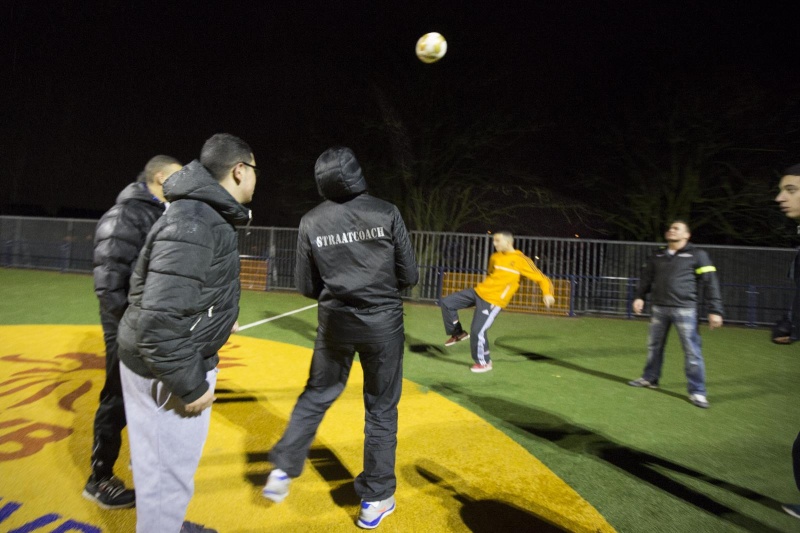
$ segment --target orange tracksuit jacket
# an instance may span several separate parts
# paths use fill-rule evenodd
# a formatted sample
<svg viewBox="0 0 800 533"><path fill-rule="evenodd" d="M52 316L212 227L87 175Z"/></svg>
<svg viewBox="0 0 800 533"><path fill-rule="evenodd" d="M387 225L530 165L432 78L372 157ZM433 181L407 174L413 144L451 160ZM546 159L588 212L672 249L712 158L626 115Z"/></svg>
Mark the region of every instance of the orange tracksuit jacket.
<svg viewBox="0 0 800 533"><path fill-rule="evenodd" d="M520 276L524 276L538 284L544 295L553 295L553 285L550 279L543 274L535 265L533 261L518 250L510 252L495 252L490 257L487 277L474 288L479 297L491 304L503 308L507 306L513 296L519 288Z"/></svg>

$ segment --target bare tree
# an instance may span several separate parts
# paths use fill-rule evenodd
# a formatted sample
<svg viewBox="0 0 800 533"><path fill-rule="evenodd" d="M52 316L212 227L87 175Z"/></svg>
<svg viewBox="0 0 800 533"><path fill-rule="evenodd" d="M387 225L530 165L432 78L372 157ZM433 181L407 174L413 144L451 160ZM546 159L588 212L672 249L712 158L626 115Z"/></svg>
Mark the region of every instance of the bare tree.
<svg viewBox="0 0 800 533"><path fill-rule="evenodd" d="M676 218L691 220L693 229L715 239L744 244L765 243L765 229L774 226L778 214L771 205L773 173L770 169L782 158L786 139L781 137L794 113L785 107L772 105L766 92L750 85L733 87L723 84L716 87L713 82L706 86L678 85L654 94L655 99L645 103L644 107L621 118L610 119L600 137L600 150L595 156L597 171L583 176L591 189L603 199L596 208L618 237L639 240L660 240L666 225Z"/></svg>
<svg viewBox="0 0 800 533"><path fill-rule="evenodd" d="M405 219L412 228L431 231L459 231L470 223L480 222L489 225L521 209L554 211L566 217L582 217L587 208L579 202L558 197L553 191L542 185L534 169L526 167L513 152L525 152L533 136L540 131L541 126L522 121L512 115L495 111L471 113L467 110L429 105L424 109L410 109L407 119L403 119L392 101L376 83L372 87L380 112L381 122L369 125L372 130L385 136L392 156L378 172L383 189L401 209Z"/></svg>

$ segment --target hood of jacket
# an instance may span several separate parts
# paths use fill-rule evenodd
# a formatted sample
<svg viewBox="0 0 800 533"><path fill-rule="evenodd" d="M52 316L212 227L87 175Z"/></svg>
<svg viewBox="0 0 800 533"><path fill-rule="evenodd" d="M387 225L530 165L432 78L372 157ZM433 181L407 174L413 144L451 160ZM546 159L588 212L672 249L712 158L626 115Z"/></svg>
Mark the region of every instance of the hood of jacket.
<svg viewBox="0 0 800 533"><path fill-rule="evenodd" d="M182 199L189 199L199 201L207 204L213 208L227 221L232 224L240 224L248 222L251 218L251 211L235 200L231 194L226 190L213 178L209 172L198 160L194 160L180 170L171 175L164 184L164 196L170 203Z"/></svg>
<svg viewBox="0 0 800 533"><path fill-rule="evenodd" d="M118 195L116 201L117 204L121 204L133 201L144 201L159 206L163 206L163 203L151 193L144 182L134 182L126 186Z"/></svg>
<svg viewBox="0 0 800 533"><path fill-rule="evenodd" d="M327 149L317 160L315 164L315 176L319 194L326 199L331 200L343 199L367 192L367 185L361 167L354 154L349 148L341 147Z"/></svg>

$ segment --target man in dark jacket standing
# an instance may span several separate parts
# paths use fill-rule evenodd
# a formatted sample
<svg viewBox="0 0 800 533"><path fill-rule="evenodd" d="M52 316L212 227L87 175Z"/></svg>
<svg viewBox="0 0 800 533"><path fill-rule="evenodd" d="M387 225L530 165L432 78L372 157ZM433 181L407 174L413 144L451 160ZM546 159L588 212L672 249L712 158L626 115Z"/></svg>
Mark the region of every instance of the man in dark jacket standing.
<svg viewBox="0 0 800 533"><path fill-rule="evenodd" d="M117 333L120 321L126 308L130 276L148 232L164 210L163 182L172 174L181 168L181 164L170 156L158 155L148 161L139 181L129 184L118 196L115 205L101 217L95 233L93 261L94 265L94 287L100 306L100 314L106 350L106 376L94 422L94 434L91 458L91 473L82 494L106 510L132 507L135 502L134 490L126 489L121 480L113 476L113 468L121 449L121 432L126 424L119 370L119 360L117 352Z"/></svg>
<svg viewBox="0 0 800 533"><path fill-rule="evenodd" d="M800 164L789 167L785 170L779 185L780 192L775 199L784 215L800 224ZM780 337L773 337L773 341L783 344L789 344L797 340L800 318L800 249L793 262L791 269L791 277L795 280L796 286L792 307L787 318L789 323L786 329ZM793 443L792 454L793 470L796 486L800 491L800 432ZM784 504L783 509L793 517L800 519L800 504ZM798 233L800 233L800 225L798 225Z"/></svg>
<svg viewBox="0 0 800 533"><path fill-rule="evenodd" d="M789 268L789 276L795 284L796 289L792 303L786 314L773 328L772 341L778 344L790 344L800 339L800 248ZM800 163L784 170L780 185L780 191L774 200L779 203L781 211L788 217L800 224L800 205L798 201L800 189ZM797 234L800 234L800 226L798 226Z"/></svg>
<svg viewBox="0 0 800 533"><path fill-rule="evenodd" d="M658 251L650 258L642 275L633 305L634 312L640 315L643 309L645 296L650 292L652 308L647 361L642 377L628 383L636 387L657 388L663 363L663 353L670 324L675 323L685 355L685 367L690 403L702 408L709 408L705 384L705 367L701 349L701 340L698 329L699 298L704 284L705 303L708 309L708 322L711 329L722 327L722 302L716 270L705 251L695 248L689 241L691 234L687 223L681 220L675 220L666 232L667 247Z"/></svg>
<svg viewBox="0 0 800 533"><path fill-rule="evenodd" d="M204 144L199 161L195 160L177 172L165 183L164 194L170 205L149 233L132 276L128 307L119 328L119 350L125 409L127 415L134 480L136 485L137 533L213 532L183 519L193 492L193 479L208 432L220 349L228 339L236 323L240 290L236 224L248 222L251 212L242 205L252 200L257 170L251 149L243 140L228 134L216 134Z"/></svg>
<svg viewBox="0 0 800 533"><path fill-rule="evenodd" d="M291 479L301 474L308 452L324 414L345 387L354 357L358 352L364 375L365 431L363 472L355 479L355 489L362 501L358 525L364 528L375 528L395 507L395 460L397 425L397 407L401 393L404 334L402 290L418 283L418 273L412 247L402 218L396 206L369 195L361 167L349 148L331 148L316 160L315 174L319 192L326 200L302 217L298 236L296 278L299 290L306 296L318 300L318 329L308 382L295 407L284 435L271 451L269 458L276 468L271 473L262 495L278 503L287 496Z"/></svg>

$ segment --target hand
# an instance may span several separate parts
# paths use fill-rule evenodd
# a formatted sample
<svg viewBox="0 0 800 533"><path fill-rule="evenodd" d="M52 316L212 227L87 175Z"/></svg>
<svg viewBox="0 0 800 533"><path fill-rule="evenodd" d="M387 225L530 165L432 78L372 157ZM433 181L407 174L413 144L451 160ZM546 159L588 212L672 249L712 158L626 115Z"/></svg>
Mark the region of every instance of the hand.
<svg viewBox="0 0 800 533"><path fill-rule="evenodd" d="M555 300L554 296L550 295L544 295L543 298L544 305L548 308L555 304Z"/></svg>
<svg viewBox="0 0 800 533"><path fill-rule="evenodd" d="M723 326L723 320L721 316L716 314L709 314L708 317L709 328L713 330L713 329Z"/></svg>
<svg viewBox="0 0 800 533"><path fill-rule="evenodd" d="M239 329L239 325L238 320L237 320L232 327L231 332L232 334L236 333Z"/></svg>
<svg viewBox="0 0 800 533"><path fill-rule="evenodd" d="M642 313L644 306L644 300L642 299L636 299L633 301L632 308L634 312L634 313L638 315Z"/></svg>
<svg viewBox="0 0 800 533"><path fill-rule="evenodd" d="M186 405L186 411L189 413L194 414L202 412L205 409L210 407L216 399L212 389L208 389L201 397L194 401Z"/></svg>

